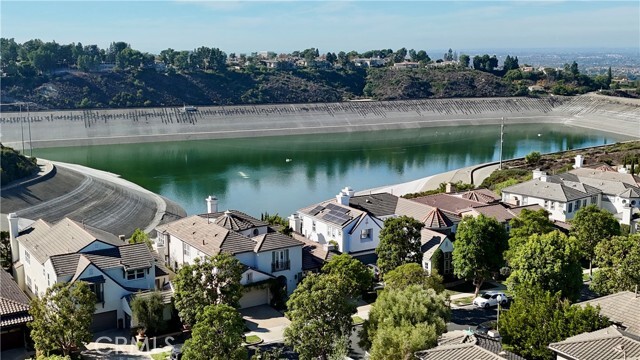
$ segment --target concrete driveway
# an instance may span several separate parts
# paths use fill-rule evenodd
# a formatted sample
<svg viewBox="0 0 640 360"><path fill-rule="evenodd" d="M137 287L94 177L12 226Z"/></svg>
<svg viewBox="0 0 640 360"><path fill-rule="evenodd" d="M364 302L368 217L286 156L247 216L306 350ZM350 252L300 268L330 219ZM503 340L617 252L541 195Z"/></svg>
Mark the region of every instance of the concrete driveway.
<svg viewBox="0 0 640 360"><path fill-rule="evenodd" d="M291 323L284 315L268 305L259 306L243 309L240 312L246 322L246 325L250 332L246 333L247 336L252 335L257 335L266 343L281 341L284 339L284 329Z"/></svg>

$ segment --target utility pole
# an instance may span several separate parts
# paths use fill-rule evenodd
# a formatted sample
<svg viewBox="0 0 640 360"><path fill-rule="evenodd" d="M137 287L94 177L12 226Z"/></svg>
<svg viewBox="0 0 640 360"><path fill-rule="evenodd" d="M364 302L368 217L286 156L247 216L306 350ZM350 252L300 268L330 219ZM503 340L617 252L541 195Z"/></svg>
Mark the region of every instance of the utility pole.
<svg viewBox="0 0 640 360"><path fill-rule="evenodd" d="M502 117L500 135L500 145L499 164L499 170L502 170L503 154L503 145L504 125L504 117Z"/></svg>
<svg viewBox="0 0 640 360"><path fill-rule="evenodd" d="M30 116L29 103L27 103L27 119L28 123L29 139L30 153L30 157L33 157L32 152L32 142L31 131L30 120Z"/></svg>

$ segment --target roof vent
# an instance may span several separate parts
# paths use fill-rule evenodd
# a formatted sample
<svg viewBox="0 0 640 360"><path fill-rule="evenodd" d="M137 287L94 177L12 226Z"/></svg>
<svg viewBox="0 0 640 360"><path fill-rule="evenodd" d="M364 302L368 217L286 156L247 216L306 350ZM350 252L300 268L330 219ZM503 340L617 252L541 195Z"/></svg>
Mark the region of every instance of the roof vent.
<svg viewBox="0 0 640 360"><path fill-rule="evenodd" d="M225 216L229 217L231 216L231 212L228 210L227 209L224 213Z"/></svg>

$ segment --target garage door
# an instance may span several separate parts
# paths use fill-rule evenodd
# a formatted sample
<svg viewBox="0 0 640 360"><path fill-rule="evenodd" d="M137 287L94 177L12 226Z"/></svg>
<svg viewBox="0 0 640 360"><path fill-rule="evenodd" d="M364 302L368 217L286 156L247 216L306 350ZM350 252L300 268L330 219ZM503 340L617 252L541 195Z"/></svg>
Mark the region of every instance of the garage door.
<svg viewBox="0 0 640 360"><path fill-rule="evenodd" d="M6 331L3 327L0 337L0 350L8 350L8 349L24 347L25 345L24 333L22 328L18 328L6 329Z"/></svg>
<svg viewBox="0 0 640 360"><path fill-rule="evenodd" d="M268 293L268 289L252 289L244 293L243 297L240 300L240 308L246 308L261 305L268 304L269 302Z"/></svg>
<svg viewBox="0 0 640 360"><path fill-rule="evenodd" d="M97 332L117 328L117 310L102 313L94 314L91 329L92 332Z"/></svg>

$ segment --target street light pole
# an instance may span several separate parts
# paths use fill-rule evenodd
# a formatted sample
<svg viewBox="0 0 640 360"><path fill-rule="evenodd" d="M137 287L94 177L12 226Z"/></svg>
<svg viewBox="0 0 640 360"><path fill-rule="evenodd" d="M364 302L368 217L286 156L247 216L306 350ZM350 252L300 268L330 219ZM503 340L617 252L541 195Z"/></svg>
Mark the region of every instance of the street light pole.
<svg viewBox="0 0 640 360"><path fill-rule="evenodd" d="M30 122L31 124L30 117L29 103L27 103L27 119L28 123L29 139L30 153L30 157L33 157L32 152L32 144L31 129Z"/></svg>
<svg viewBox="0 0 640 360"><path fill-rule="evenodd" d="M498 295L497 298L498 305L497 312L497 316L496 329L499 334L499 320L500 316L501 304L503 299L502 295Z"/></svg>

